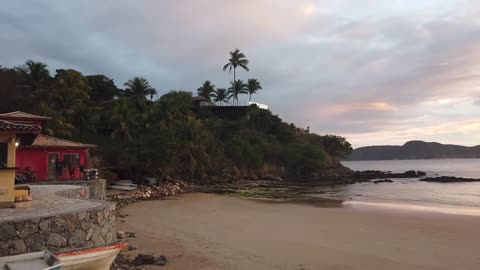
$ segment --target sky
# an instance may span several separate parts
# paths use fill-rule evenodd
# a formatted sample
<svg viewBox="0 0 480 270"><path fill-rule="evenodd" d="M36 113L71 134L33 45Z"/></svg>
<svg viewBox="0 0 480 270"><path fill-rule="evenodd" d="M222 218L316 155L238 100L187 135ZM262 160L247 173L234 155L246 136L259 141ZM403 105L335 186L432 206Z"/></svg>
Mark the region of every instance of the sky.
<svg viewBox="0 0 480 270"><path fill-rule="evenodd" d="M30 59L47 63L52 74L58 68L74 68L85 74L104 74L112 78L118 86L134 76L145 76L161 95L173 89L194 91L206 80L210 80L218 87L227 87L233 76L222 70L229 57L228 52L238 48L250 59L250 72L238 71L237 77L241 79L258 78L264 88L252 101L268 104L273 113L300 127L309 127L312 132L345 136L354 147L388 144L400 145L409 140L422 140L471 146L480 144L480 1L474 0L288 0L162 0L106 0L102 1L86 0L67 1L61 0L24 0L19 1L4 1L0 7L0 65L6 67L18 66Z"/></svg>

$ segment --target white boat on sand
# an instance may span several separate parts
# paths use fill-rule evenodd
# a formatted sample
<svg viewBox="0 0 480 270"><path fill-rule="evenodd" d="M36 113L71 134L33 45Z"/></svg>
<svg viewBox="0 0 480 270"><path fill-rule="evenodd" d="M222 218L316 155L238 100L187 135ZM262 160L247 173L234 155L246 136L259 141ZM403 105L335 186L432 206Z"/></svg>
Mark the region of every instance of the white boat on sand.
<svg viewBox="0 0 480 270"><path fill-rule="evenodd" d="M12 256L2 257L0 259L0 269L3 270L60 270L62 265L58 258L48 252L36 252L34 253L30 253Z"/></svg>
<svg viewBox="0 0 480 270"><path fill-rule="evenodd" d="M128 246L128 243L122 242L95 247L89 248L77 249L64 252L55 253L55 256L57 256L63 264L61 270L108 270L116 257L121 250L122 249Z"/></svg>

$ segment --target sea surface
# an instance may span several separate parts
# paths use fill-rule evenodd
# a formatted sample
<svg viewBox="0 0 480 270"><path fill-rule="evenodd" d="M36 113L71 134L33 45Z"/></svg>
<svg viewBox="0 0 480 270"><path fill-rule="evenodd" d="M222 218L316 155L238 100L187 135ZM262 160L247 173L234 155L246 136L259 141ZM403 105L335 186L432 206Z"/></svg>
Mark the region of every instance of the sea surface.
<svg viewBox="0 0 480 270"><path fill-rule="evenodd" d="M382 183L378 184L368 183L359 183L351 185L326 188L319 188L313 196L326 197L344 200L347 205L379 205L394 208L407 208L413 210L428 210L458 214L480 215L480 182L470 183L442 183L422 182L415 179L392 179L395 183ZM431 159L429 160L399 160L377 161L346 161L341 163L353 170L374 170L398 172L404 172L408 170L418 170L425 171L428 176L452 176L472 178L480 178L480 159Z"/></svg>

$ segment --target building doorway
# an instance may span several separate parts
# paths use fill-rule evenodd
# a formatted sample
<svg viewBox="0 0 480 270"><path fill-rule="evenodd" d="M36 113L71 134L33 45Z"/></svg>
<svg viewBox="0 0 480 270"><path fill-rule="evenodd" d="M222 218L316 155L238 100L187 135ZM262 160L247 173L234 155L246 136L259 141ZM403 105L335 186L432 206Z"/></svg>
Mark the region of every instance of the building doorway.
<svg viewBox="0 0 480 270"><path fill-rule="evenodd" d="M59 153L48 153L48 180L52 180L50 181L56 180L56 168L55 163L58 158L59 160Z"/></svg>

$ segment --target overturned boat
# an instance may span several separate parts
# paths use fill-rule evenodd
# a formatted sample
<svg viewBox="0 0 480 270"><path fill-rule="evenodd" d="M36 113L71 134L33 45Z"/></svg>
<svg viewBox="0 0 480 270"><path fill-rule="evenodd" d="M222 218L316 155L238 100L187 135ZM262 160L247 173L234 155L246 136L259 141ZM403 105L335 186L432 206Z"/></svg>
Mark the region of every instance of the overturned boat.
<svg viewBox="0 0 480 270"><path fill-rule="evenodd" d="M116 257L120 251L128 246L127 242L117 243L104 245L95 247L78 249L55 253L54 255L59 258L62 263L62 270L108 270Z"/></svg>

